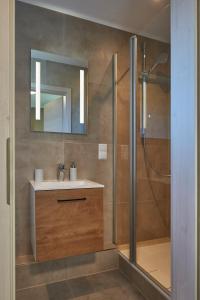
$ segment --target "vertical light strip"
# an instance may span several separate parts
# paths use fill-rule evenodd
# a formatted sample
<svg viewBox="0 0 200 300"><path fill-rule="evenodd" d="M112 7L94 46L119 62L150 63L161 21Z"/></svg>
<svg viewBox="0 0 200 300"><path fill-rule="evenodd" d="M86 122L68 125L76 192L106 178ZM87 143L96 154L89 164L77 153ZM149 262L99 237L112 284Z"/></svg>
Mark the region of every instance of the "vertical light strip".
<svg viewBox="0 0 200 300"><path fill-rule="evenodd" d="M63 102L62 117L62 132L66 132L64 133L68 132L66 131L67 127L66 129L67 125L66 126L67 118L67 101L66 96L63 96Z"/></svg>
<svg viewBox="0 0 200 300"><path fill-rule="evenodd" d="M84 99L85 95L84 84L84 79L85 73L84 75L84 70L80 70L80 124L84 124Z"/></svg>
<svg viewBox="0 0 200 300"><path fill-rule="evenodd" d="M35 112L36 116L36 120L40 120L40 116L41 100L41 64L40 62L36 62L36 108Z"/></svg>
<svg viewBox="0 0 200 300"><path fill-rule="evenodd" d="M66 96L63 96L63 104L65 111L66 109Z"/></svg>
<svg viewBox="0 0 200 300"><path fill-rule="evenodd" d="M146 134L147 124L147 83L146 78L143 78L142 81L142 135L144 136Z"/></svg>

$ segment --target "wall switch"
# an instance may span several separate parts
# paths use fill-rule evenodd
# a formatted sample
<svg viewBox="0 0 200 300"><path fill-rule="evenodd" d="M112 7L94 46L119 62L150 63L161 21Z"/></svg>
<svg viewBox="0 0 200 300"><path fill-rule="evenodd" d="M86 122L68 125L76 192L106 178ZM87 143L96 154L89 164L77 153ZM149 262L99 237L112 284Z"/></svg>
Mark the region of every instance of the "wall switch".
<svg viewBox="0 0 200 300"><path fill-rule="evenodd" d="M107 144L99 144L98 147L98 159L101 160L107 160Z"/></svg>

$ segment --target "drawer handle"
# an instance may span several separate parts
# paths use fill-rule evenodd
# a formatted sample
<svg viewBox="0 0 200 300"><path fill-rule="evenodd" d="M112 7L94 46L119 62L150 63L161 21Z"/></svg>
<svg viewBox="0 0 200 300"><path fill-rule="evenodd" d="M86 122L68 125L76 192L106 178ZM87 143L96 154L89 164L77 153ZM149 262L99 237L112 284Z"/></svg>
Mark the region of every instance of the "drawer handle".
<svg viewBox="0 0 200 300"><path fill-rule="evenodd" d="M88 199L85 197L81 198L77 198L69 199L58 199L57 201L58 203L65 202L81 201L84 201Z"/></svg>

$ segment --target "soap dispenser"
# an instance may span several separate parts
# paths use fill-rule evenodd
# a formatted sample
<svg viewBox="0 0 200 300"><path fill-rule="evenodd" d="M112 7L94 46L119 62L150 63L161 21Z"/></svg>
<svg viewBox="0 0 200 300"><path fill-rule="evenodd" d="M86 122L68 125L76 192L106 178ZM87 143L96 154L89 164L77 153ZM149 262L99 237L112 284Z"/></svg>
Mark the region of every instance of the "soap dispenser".
<svg viewBox="0 0 200 300"><path fill-rule="evenodd" d="M65 168L64 164L61 164L61 162L58 166L57 173L57 177L58 181L64 181L65 177Z"/></svg>
<svg viewBox="0 0 200 300"><path fill-rule="evenodd" d="M73 161L70 167L70 181L78 180L77 179L77 170L76 163Z"/></svg>

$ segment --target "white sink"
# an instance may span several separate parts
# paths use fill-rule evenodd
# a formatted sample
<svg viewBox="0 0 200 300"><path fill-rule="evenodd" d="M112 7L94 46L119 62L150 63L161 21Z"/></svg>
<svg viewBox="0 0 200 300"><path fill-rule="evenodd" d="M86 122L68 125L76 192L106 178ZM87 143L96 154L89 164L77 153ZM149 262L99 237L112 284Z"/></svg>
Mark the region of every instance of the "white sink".
<svg viewBox="0 0 200 300"><path fill-rule="evenodd" d="M100 188L104 188L104 185L92 181L86 180L77 180L75 181L46 181L40 182L30 181L31 186L32 186L35 191L49 190L68 189L83 189Z"/></svg>

